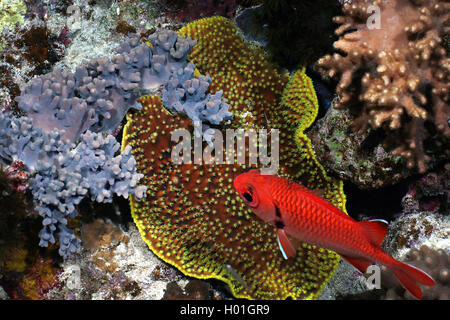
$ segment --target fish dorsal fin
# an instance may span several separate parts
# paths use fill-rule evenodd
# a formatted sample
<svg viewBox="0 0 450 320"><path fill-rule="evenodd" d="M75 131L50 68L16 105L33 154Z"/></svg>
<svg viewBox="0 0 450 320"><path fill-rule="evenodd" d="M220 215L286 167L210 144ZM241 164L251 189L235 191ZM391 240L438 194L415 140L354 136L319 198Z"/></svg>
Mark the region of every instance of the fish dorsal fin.
<svg viewBox="0 0 450 320"><path fill-rule="evenodd" d="M365 273L367 269L368 266L372 264L372 262L371 261L359 258L349 257L341 255L342 259L343 258L351 264L357 269L363 273Z"/></svg>
<svg viewBox="0 0 450 320"><path fill-rule="evenodd" d="M295 256L296 254L296 249L293 244L292 244L285 231L284 229L278 228L277 231L277 241L281 252L282 252L284 259L288 260L287 259Z"/></svg>
<svg viewBox="0 0 450 320"><path fill-rule="evenodd" d="M362 221L358 223L363 230L369 241L374 245L378 247L380 247L387 233L388 227L388 223L384 220L378 219L374 219L376 220Z"/></svg>

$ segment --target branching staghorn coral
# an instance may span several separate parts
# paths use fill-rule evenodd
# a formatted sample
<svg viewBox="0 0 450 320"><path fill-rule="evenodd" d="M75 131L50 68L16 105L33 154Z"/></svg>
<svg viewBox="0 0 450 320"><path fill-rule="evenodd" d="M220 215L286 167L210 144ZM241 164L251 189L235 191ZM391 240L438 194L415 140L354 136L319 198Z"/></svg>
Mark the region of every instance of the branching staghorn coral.
<svg viewBox="0 0 450 320"><path fill-rule="evenodd" d="M341 38L333 45L344 54L337 53L321 58L318 63L319 68L327 72L330 77L340 76L337 91L341 99L334 107L339 108L349 108L356 116L354 124L357 130L364 131L369 127L374 129L381 128L386 132L385 146L391 148L394 155L400 155L406 159L408 168L417 167L418 171L424 173L430 160L424 143L429 140L439 140L437 150L449 143L450 135L449 121L450 115L449 105L450 99L450 59L443 43L444 36L450 32L450 2L442 0L355 0L343 5L343 16L335 17L335 21L341 25L335 32ZM379 8L379 29L373 16L374 9Z"/></svg>
<svg viewBox="0 0 450 320"><path fill-rule="evenodd" d="M140 111L127 115L128 122L124 130L123 146L130 145L137 162L138 172L144 173L143 183L148 186L146 199L138 202L131 198L132 215L144 240L156 255L188 275L198 278L216 278L228 283L235 297L250 298L281 299L291 297L298 299L315 299L335 271L339 257L333 252L305 244L300 245L296 258L285 261L279 251L273 227L261 221L251 213L235 192L232 178L254 166L248 163L249 149L237 149L246 156L246 164L214 164L215 156L207 158L213 162L201 165L192 163L176 164L171 160L171 151L174 146L170 136L174 130L183 129L192 130L192 123L184 116L174 116L165 109L158 96L145 96L138 101L144 106ZM181 29L178 34L198 40L188 57L202 73L211 76L210 93L221 90L234 116L229 122L221 123L220 129L223 134L226 129L280 129L280 166L278 174L303 184L313 189L323 189L325 197L345 211L345 197L342 190L342 183L332 181L315 159L308 140L302 132L314 119L317 112L317 100L310 81L301 69L286 88L287 77L277 71L265 58L248 48L231 21L219 17L197 20ZM281 97L284 86L287 97L281 104Z"/></svg>

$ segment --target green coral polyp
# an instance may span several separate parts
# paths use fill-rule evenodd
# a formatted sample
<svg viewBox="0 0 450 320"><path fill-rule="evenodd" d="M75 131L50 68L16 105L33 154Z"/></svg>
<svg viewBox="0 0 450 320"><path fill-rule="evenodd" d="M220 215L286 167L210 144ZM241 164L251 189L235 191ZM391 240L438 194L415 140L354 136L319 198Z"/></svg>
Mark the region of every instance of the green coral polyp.
<svg viewBox="0 0 450 320"><path fill-rule="evenodd" d="M128 115L123 137L123 147L128 144L132 146L139 172L145 175L141 182L148 186L146 198L138 202L131 198L132 215L144 240L157 256L176 267L184 274L198 278L215 278L227 283L235 297L253 299L314 299L334 273L340 258L336 253L307 244L301 244L294 259L284 260L278 247L274 227L258 219L247 207L234 190L233 181L235 177L255 165L225 164L196 165L192 164L174 164L171 160L171 151L174 145L171 141L171 133L177 129L193 130L190 120L182 116L174 116L165 110L158 96L141 97L142 110ZM200 72L211 76L210 93L221 89L234 117L230 122L221 126L222 134L227 129L278 129L280 133L280 165L278 174L313 189L324 189L325 197L341 209L345 211L345 199L341 184L330 179L315 158L309 139L302 133L316 118L318 106L312 84L302 69L288 82L287 74L281 73L262 56L249 49L231 21L220 17L212 17L193 22L180 30L179 34L199 41L188 56ZM244 154L248 157L249 151L247 146Z"/></svg>

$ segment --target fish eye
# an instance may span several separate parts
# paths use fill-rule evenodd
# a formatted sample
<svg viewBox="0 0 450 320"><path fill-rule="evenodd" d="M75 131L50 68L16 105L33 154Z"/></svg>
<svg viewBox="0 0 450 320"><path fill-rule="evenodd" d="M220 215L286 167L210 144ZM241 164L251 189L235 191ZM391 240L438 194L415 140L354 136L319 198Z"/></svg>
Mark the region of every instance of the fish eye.
<svg viewBox="0 0 450 320"><path fill-rule="evenodd" d="M259 203L257 194L256 190L254 190L252 186L248 185L247 184L240 192L241 196L245 202L245 203L251 207L257 207Z"/></svg>
<svg viewBox="0 0 450 320"><path fill-rule="evenodd" d="M253 201L253 198L251 194L247 192L244 192L243 194L243 198L244 197L246 201L251 202Z"/></svg>

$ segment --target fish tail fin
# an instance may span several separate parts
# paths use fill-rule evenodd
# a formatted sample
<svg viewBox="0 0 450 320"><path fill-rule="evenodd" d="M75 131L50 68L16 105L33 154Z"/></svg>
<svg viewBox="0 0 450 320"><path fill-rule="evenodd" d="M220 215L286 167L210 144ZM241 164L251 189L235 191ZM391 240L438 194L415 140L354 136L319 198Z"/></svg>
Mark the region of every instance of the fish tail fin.
<svg viewBox="0 0 450 320"><path fill-rule="evenodd" d="M407 290L415 297L418 299L422 299L422 291L417 283L429 286L435 285L435 282L432 277L425 272L409 264L398 261L395 261L395 263L389 266L392 271L397 278L404 287Z"/></svg>
<svg viewBox="0 0 450 320"><path fill-rule="evenodd" d="M389 258L392 259L390 263L386 264L389 267L400 282L412 295L418 299L421 299L422 295L422 291L418 283L429 286L435 285L435 283L431 276L419 269L411 265L396 260L391 257ZM376 220L363 221L358 223L361 227L367 238L373 245L381 249L381 245L387 233L388 223L383 220L376 219ZM366 267L367 263L363 266Z"/></svg>

